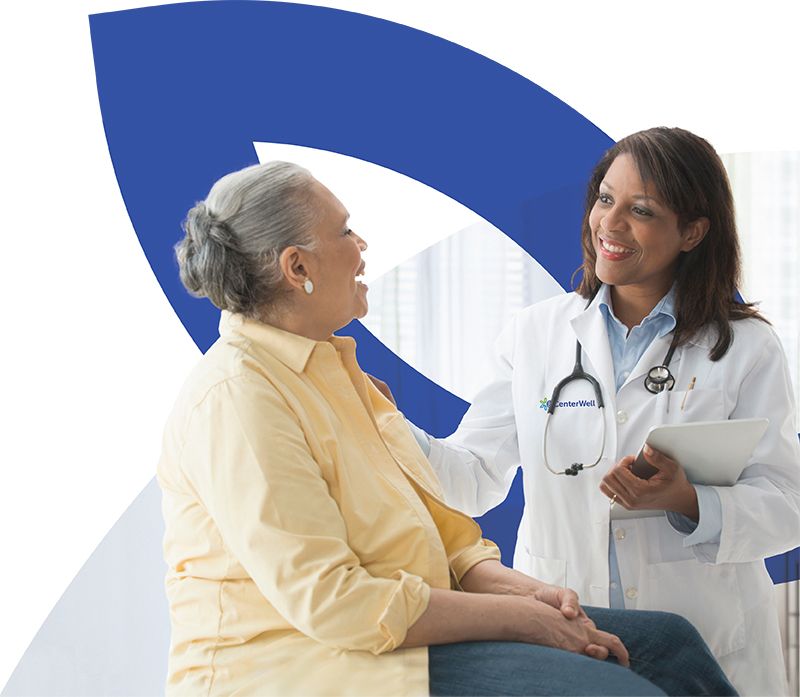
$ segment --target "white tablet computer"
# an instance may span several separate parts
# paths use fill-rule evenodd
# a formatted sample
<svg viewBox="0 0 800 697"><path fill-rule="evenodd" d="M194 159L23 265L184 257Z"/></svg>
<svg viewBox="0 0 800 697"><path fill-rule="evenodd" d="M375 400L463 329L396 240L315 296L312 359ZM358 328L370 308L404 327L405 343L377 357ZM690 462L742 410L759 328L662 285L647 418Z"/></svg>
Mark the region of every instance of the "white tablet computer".
<svg viewBox="0 0 800 697"><path fill-rule="evenodd" d="M730 486L737 481L770 422L765 418L758 418L662 425L651 428L645 440L647 444L681 464L686 472L688 479L695 484ZM630 512L618 504L613 507L611 515L613 519L662 515L663 511L640 510ZM631 470L645 476L649 467L640 452Z"/></svg>

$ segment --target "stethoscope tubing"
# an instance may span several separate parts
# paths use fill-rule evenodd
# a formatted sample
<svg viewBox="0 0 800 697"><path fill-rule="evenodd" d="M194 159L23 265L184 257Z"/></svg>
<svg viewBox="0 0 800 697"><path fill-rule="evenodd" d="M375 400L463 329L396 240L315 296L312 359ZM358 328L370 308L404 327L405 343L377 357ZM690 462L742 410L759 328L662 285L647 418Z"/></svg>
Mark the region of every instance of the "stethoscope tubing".
<svg viewBox="0 0 800 697"><path fill-rule="evenodd" d="M582 346L579 340L576 340L575 364L571 373L558 382L554 388L547 411L542 440L542 458L547 470L556 475L576 476L581 471L595 467L602 459L606 441L607 427L605 422L604 403L601 386L596 378L585 371L582 365ZM601 446L598 456L591 464L573 463L563 470L556 470L550 465L547 455L547 444L550 422L555 412L561 391L566 385L577 380L584 380L592 384L603 425ZM679 340L678 326L673 331L673 337L662 364L649 369L644 381L646 390L654 395L673 390L675 382L669 367ZM585 309L589 308L599 290L599 286L587 304Z"/></svg>
<svg viewBox="0 0 800 697"><path fill-rule="evenodd" d="M569 467L562 471L555 470L550 465L547 456L547 442L550 423L552 417L552 413L548 411L546 415L542 441L542 455L543 461L547 469L552 473L556 475L561 475L576 476L580 471L595 467L602 459L605 448L607 428L605 422L604 406L599 406L599 413L602 425L602 435L601 446L597 457L592 464L572 463Z"/></svg>

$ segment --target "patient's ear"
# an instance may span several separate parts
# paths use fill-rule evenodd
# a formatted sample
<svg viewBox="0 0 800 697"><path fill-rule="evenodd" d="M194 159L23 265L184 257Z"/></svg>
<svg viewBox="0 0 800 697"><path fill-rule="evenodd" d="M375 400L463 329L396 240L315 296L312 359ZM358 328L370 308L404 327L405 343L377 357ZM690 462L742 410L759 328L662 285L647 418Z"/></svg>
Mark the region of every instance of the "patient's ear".
<svg viewBox="0 0 800 697"><path fill-rule="evenodd" d="M304 261L305 251L295 246L289 246L280 253L279 260L279 266L286 281L294 288L300 289L308 277Z"/></svg>

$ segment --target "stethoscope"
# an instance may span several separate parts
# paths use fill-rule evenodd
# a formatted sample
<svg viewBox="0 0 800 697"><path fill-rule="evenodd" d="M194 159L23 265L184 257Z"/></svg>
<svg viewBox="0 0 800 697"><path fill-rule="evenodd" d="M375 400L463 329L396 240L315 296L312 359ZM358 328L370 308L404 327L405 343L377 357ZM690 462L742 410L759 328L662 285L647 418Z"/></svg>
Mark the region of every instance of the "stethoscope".
<svg viewBox="0 0 800 697"><path fill-rule="evenodd" d="M575 363L571 374L562 379L554 388L547 410L542 443L542 453L544 464L551 473L559 475L577 476L580 471L594 467L600 462L605 448L606 432L602 391L598 380L584 370L582 364L582 347L579 339L576 343L576 352ZM603 424L601 448L595 461L591 464L573 463L563 471L554 470L550 465L547 456L547 440L550 422L559 400L560 393L565 386L576 380L585 380L592 385ZM670 370L669 366L677 346L678 332L676 327L668 350L662 364L651 368L645 377L645 388L652 394L656 395L673 389L675 380ZM599 286L586 305L585 310L590 306L599 290Z"/></svg>

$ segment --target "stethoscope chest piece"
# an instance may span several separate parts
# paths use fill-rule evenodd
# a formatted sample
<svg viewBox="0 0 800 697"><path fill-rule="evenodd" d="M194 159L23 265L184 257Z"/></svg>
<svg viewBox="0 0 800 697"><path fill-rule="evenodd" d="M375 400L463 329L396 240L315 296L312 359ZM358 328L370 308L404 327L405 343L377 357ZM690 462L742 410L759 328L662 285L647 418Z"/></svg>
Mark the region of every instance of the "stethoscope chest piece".
<svg viewBox="0 0 800 697"><path fill-rule="evenodd" d="M665 391L671 391L675 385L675 380L669 368L670 363L676 348L677 340L677 332L676 332L671 343L662 365L655 366L649 369L644 381L645 387L651 394L659 394Z"/></svg>
<svg viewBox="0 0 800 697"><path fill-rule="evenodd" d="M669 391L673 389L675 381L667 365L654 366L649 370L645 378L645 387L651 394L658 394L665 391Z"/></svg>

